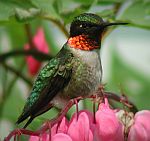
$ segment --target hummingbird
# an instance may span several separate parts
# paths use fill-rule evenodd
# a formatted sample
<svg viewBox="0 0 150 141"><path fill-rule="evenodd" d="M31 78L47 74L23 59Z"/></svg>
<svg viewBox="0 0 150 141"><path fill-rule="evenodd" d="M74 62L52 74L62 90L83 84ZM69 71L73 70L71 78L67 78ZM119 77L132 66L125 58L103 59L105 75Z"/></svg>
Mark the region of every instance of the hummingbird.
<svg viewBox="0 0 150 141"><path fill-rule="evenodd" d="M69 100L76 98L80 96L84 98L85 97L92 95L93 92L96 91L101 83L102 77L102 67L101 63L100 54L101 42L102 36L107 27L114 25L122 25L127 23L117 22L112 23L104 21L101 17L95 14L89 13L83 13L78 16L74 18L71 24L70 29L70 35L67 41L57 55L48 62L40 71L33 85L33 87L24 107L22 113L19 117L16 123L18 124L29 118L28 122L24 125L24 129L32 122L34 118L46 112L52 108L55 107L62 109L66 106Z"/></svg>

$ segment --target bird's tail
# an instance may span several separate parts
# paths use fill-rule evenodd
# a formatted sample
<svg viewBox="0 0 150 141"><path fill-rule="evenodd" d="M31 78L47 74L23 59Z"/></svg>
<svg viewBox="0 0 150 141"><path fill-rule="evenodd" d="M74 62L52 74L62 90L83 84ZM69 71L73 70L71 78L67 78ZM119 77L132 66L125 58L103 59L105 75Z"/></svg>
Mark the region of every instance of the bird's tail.
<svg viewBox="0 0 150 141"><path fill-rule="evenodd" d="M25 120L31 115L27 114L21 114L18 119L16 123L17 125L24 121ZM30 117L26 124L23 126L24 129L31 123L34 118L32 117Z"/></svg>
<svg viewBox="0 0 150 141"><path fill-rule="evenodd" d="M23 127L24 129L32 122L34 118L32 117L30 117L30 118L27 122Z"/></svg>
<svg viewBox="0 0 150 141"><path fill-rule="evenodd" d="M27 114L22 113L19 117L17 121L16 122L17 125L24 121L25 120L30 116Z"/></svg>

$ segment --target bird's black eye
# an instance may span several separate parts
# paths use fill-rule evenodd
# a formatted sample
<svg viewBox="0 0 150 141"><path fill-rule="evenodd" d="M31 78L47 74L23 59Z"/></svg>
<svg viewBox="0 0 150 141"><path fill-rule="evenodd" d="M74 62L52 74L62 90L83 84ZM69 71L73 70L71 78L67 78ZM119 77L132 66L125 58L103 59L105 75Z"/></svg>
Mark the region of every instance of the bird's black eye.
<svg viewBox="0 0 150 141"><path fill-rule="evenodd" d="M83 25L81 24L79 26L81 29Z"/></svg>
<svg viewBox="0 0 150 141"><path fill-rule="evenodd" d="M90 27L85 23L83 23L78 26L81 28L85 28Z"/></svg>

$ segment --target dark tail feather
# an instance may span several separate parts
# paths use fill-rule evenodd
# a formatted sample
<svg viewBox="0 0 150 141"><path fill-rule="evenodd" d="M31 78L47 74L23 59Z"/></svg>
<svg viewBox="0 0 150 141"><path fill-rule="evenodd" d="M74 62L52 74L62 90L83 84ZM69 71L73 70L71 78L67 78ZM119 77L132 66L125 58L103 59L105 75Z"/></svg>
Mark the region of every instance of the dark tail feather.
<svg viewBox="0 0 150 141"><path fill-rule="evenodd" d="M21 114L23 115L20 115L16 123L17 124L19 124L25 120L30 116L26 114L25 115ZM25 129L32 121L32 120L35 118L31 117L30 118L24 126L23 128Z"/></svg>
<svg viewBox="0 0 150 141"><path fill-rule="evenodd" d="M33 120L35 118L31 117L30 118L24 126L23 128L25 129Z"/></svg>
<svg viewBox="0 0 150 141"><path fill-rule="evenodd" d="M17 124L19 124L29 117L29 115L27 114L21 114L18 119L16 123Z"/></svg>

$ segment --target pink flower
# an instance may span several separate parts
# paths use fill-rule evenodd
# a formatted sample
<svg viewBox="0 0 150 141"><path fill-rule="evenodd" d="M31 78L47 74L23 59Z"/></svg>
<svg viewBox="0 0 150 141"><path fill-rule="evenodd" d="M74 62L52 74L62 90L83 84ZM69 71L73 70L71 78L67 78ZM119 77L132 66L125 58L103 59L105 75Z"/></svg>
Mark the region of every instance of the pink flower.
<svg viewBox="0 0 150 141"><path fill-rule="evenodd" d="M131 126L128 137L128 141L150 141L150 111L146 110L142 110L144 111L137 112L135 115L134 120L134 124Z"/></svg>
<svg viewBox="0 0 150 141"><path fill-rule="evenodd" d="M52 141L73 141L68 135L61 133L59 133L57 134L52 137Z"/></svg>
<svg viewBox="0 0 150 141"><path fill-rule="evenodd" d="M123 130L123 126L119 121L116 116L114 111L109 107L108 101L109 100L105 99L105 103L100 104L99 109L96 113L96 123L97 133L96 131L97 136L98 136L96 140L99 141L97 140L108 141L123 141L124 139Z"/></svg>
<svg viewBox="0 0 150 141"><path fill-rule="evenodd" d="M37 32L34 37L33 39L33 43L34 43L36 49L44 53L48 53L48 45L45 39L44 32L42 28L38 28ZM41 66L41 62L37 61L36 59L31 56L27 56L26 59L27 64L28 68L28 70L29 74L34 76L35 75L37 74ZM25 44L24 48L27 50L31 48L29 45L29 43L28 43L26 44Z"/></svg>
<svg viewBox="0 0 150 141"><path fill-rule="evenodd" d="M69 124L68 120L64 117L61 122L59 126L57 125L59 124L56 124L52 127L51 132L51 136L53 136L58 133L63 133L67 134Z"/></svg>
<svg viewBox="0 0 150 141"><path fill-rule="evenodd" d="M59 124L56 124L52 127L51 132L51 137L52 141L61 141L59 140L64 141L72 141L72 139L66 134L68 129L68 124L69 124L66 118L64 117L61 122L59 126L57 125ZM43 135L39 137L37 136L30 136L30 137L29 141L38 141L40 140L45 141L49 141L49 134L45 133L43 134L41 134Z"/></svg>
<svg viewBox="0 0 150 141"><path fill-rule="evenodd" d="M41 140L44 141L48 141L49 139L49 135L46 133L42 134L39 138L39 136L30 136L29 141L37 141Z"/></svg>
<svg viewBox="0 0 150 141"><path fill-rule="evenodd" d="M73 141L67 134L59 133L56 134L52 137L51 141ZM39 140L44 141L49 141L49 135L48 134L44 134L40 137L36 136L31 136L29 140L30 141L41 141Z"/></svg>
<svg viewBox="0 0 150 141"><path fill-rule="evenodd" d="M64 117L61 122L59 126L56 124L52 127L51 132L51 140L54 141L125 141L125 137L128 141L150 141L150 111L143 111L139 112L134 115L133 113L127 113L126 111L122 110L112 110L109 106L108 100L105 98L105 102L100 104L98 110L95 115L95 121L93 114L87 110L83 110L78 113L79 114L75 113L72 117L70 121L69 121ZM48 133L44 133L41 137L35 137L31 136L29 141L38 141L39 139L43 141L49 141L49 135Z"/></svg>
<svg viewBox="0 0 150 141"><path fill-rule="evenodd" d="M93 134L91 128L91 122L94 120L91 120L91 116L92 116L90 112L83 110L85 111L81 111L78 113L78 117L77 119L77 114L74 114L71 120L68 130L67 134L71 137L73 141L93 141Z"/></svg>

